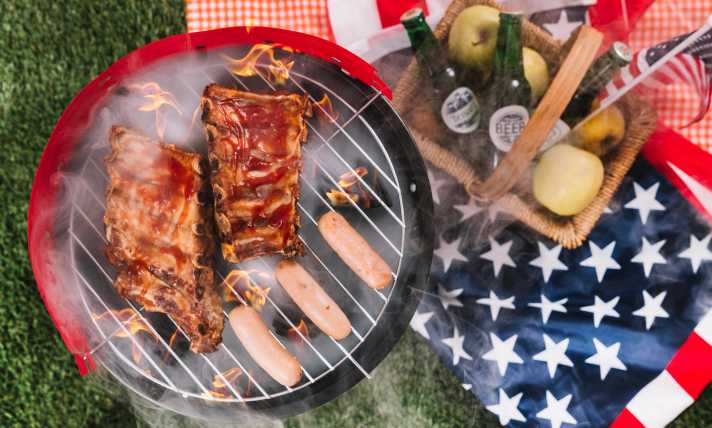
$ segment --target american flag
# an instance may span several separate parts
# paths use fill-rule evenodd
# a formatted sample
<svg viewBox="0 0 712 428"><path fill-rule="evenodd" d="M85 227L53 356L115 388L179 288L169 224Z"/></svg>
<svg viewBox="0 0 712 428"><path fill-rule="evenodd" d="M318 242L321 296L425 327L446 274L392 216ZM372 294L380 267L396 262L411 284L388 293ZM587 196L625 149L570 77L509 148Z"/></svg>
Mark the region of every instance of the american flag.
<svg viewBox="0 0 712 428"><path fill-rule="evenodd" d="M712 31L704 34L684 50L654 72L637 86L635 92L643 96L648 95L670 84L679 82L686 83L697 92L700 100L698 115L690 122L688 126L701 120L710 108L710 98L712 94L712 86L709 79L712 74ZM614 94L644 72L671 50L692 34L690 33L670 40L650 48L644 49L635 54L633 61L620 72L606 87L598 96L601 101Z"/></svg>
<svg viewBox="0 0 712 428"><path fill-rule="evenodd" d="M663 427L691 403L712 378L712 314L705 316L712 305L712 228L707 218L694 207L712 203L712 192L698 182L699 165L712 164L712 157L683 139L695 154L680 149L682 143L663 136L653 153L686 153L678 159L669 158L651 162L677 177L672 181L686 183L685 194L693 193L689 201L672 182L643 157L639 157L584 245L571 251L528 228L495 205L475 203L455 181L437 169L429 171L436 207L437 240L429 284L411 324L456 375L464 388L475 394L503 425L553 427ZM707 167L706 185L712 184L712 175Z"/></svg>

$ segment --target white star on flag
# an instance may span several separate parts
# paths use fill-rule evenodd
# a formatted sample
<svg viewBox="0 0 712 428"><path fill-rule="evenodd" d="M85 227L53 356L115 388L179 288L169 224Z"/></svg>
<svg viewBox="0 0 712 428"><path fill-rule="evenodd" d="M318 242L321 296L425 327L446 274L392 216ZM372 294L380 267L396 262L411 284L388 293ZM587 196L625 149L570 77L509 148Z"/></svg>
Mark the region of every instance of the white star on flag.
<svg viewBox="0 0 712 428"><path fill-rule="evenodd" d="M561 243L550 250L541 242L537 241L540 254L536 259L532 260L529 264L533 266L540 267L542 270L545 283L547 283L554 269L555 270L562 270L567 271L568 267L559 260L559 256L562 249Z"/></svg>
<svg viewBox="0 0 712 428"><path fill-rule="evenodd" d="M493 202L485 208L487 209L489 218L491 223L494 223L499 213L502 213L507 214L508 212L499 205L498 204Z"/></svg>
<svg viewBox="0 0 712 428"><path fill-rule="evenodd" d="M460 358L472 360L472 357L465 352L463 346L465 336L459 336L459 334L456 326L454 329L454 337L446 339L442 339L442 343L452 348L453 356L453 365L459 364Z"/></svg>
<svg viewBox="0 0 712 428"><path fill-rule="evenodd" d="M620 299L620 296L615 297L608 302L605 302L596 295L594 305L579 308L582 311L592 313L594 316L594 324L596 328L598 328L602 319L606 316L610 316L612 317L619 318L620 316L618 312L613 309L617 304Z"/></svg>
<svg viewBox="0 0 712 428"><path fill-rule="evenodd" d="M464 205L453 205L453 208L461 212L464 216L459 221L462 222L480 212L484 210L484 208L480 207L476 204L474 199L470 198L468 204Z"/></svg>
<svg viewBox="0 0 712 428"><path fill-rule="evenodd" d="M614 241L603 249L599 248L596 244L589 240L589 244L592 255L591 257L581 262L580 265L590 267L594 267L596 271L598 282L601 283L607 269L619 270L622 267L611 257L615 247L616 242Z"/></svg>
<svg viewBox="0 0 712 428"><path fill-rule="evenodd" d="M703 260L712 260L712 252L707 248L712 238L712 233L703 238L701 241L697 239L695 235L690 236L691 244L690 242L690 247L677 256L681 258L687 258L691 260L693 272L696 274L700 265Z"/></svg>
<svg viewBox="0 0 712 428"><path fill-rule="evenodd" d="M553 311L564 313L568 310L562 305L568 302L567 298L562 299L556 302L550 302L542 293L541 298L541 303L531 303L527 306L540 308L542 312L543 322L545 324L547 323L548 319Z"/></svg>
<svg viewBox="0 0 712 428"><path fill-rule="evenodd" d="M571 394L558 401L548 389L546 392L547 408L536 414L537 418L550 420L552 428L560 428L563 423L577 424L577 422L566 410L572 398Z"/></svg>
<svg viewBox="0 0 712 428"><path fill-rule="evenodd" d="M504 299L499 299L497 295L492 291L490 291L490 298L482 298L477 300L477 304L490 305L491 313L493 321L496 321L499 312L501 308L511 309L515 309L515 305L512 304L515 298L514 296Z"/></svg>
<svg viewBox="0 0 712 428"><path fill-rule="evenodd" d="M584 23L580 21L572 22L568 22L568 16L564 10L562 10L559 19L557 23L544 23L543 25L546 29L552 36L553 39L558 40L568 40L573 32L576 29Z"/></svg>
<svg viewBox="0 0 712 428"><path fill-rule="evenodd" d="M462 384L463 388L467 391L471 390L472 386L471 384Z"/></svg>
<svg viewBox="0 0 712 428"><path fill-rule="evenodd" d="M517 408L523 395L522 392L510 398L507 395L501 387L499 390L499 404L486 406L486 409L498 416L502 426L507 425L512 420L524 422L527 420L526 419Z"/></svg>
<svg viewBox="0 0 712 428"><path fill-rule="evenodd" d="M609 206L606 206L603 211L603 214L613 214L613 212Z"/></svg>
<svg viewBox="0 0 712 428"><path fill-rule="evenodd" d="M461 237L455 240L449 244L441 237L439 237L439 248L433 251L433 254L439 257L443 260L444 272L446 273L451 265L452 261L455 260L466 262L468 261L466 257L459 252L458 248L462 239Z"/></svg>
<svg viewBox="0 0 712 428"><path fill-rule="evenodd" d="M464 305L456 298L463 292L462 288L448 292L442 285L438 284L438 296L444 309L447 310L450 305L458 307L462 307Z"/></svg>
<svg viewBox="0 0 712 428"><path fill-rule="evenodd" d="M490 333L493 349L482 356L484 360L496 361L501 375L504 376L509 363L523 364L523 360L513 351L517 338L517 334L512 336L504 342L499 339L494 333Z"/></svg>
<svg viewBox="0 0 712 428"><path fill-rule="evenodd" d="M636 311L631 313L636 316L645 317L646 321L646 330L650 329L656 317L667 318L670 316L661 306L667 292L663 291L654 298L645 290L643 290L644 306Z"/></svg>
<svg viewBox="0 0 712 428"><path fill-rule="evenodd" d="M558 365L564 365L572 368L574 365L570 359L565 355L569 342L568 337L557 344L550 337L545 334L543 334L545 345L545 350L533 356L533 360L546 362L551 378L553 379Z"/></svg>
<svg viewBox="0 0 712 428"><path fill-rule="evenodd" d="M427 339L431 339L430 338L429 334L424 324L433 316L434 312L428 312L420 314L417 311L410 322L410 327L417 332Z"/></svg>
<svg viewBox="0 0 712 428"><path fill-rule="evenodd" d="M448 181L445 179L436 179L431 171L428 168L427 173L431 188L432 192L432 197L434 202L439 205L440 201L438 190Z"/></svg>
<svg viewBox="0 0 712 428"><path fill-rule="evenodd" d="M659 187L659 182L644 190L637 182L633 182L636 198L624 205L624 208L633 209L638 209L643 224L646 224L649 215L652 210L665 211L665 207L655 199L657 191Z"/></svg>
<svg viewBox="0 0 712 428"><path fill-rule="evenodd" d="M600 368L601 380L604 380L611 369L613 368L626 371L627 367L623 364L617 356L620 348L620 342L607 347L595 338L593 340L597 353L585 360L586 363L599 366Z"/></svg>
<svg viewBox="0 0 712 428"><path fill-rule="evenodd" d="M660 249L666 242L666 240L662 240L655 244L651 245L644 236L643 239L643 247L640 253L635 256L631 261L635 263L642 263L643 265L646 278L649 276L654 264L666 264L665 258L659 254Z"/></svg>
<svg viewBox="0 0 712 428"><path fill-rule="evenodd" d="M495 277L497 277L503 265L511 266L516 268L516 265L509 255L508 253L512 245L513 240L501 245L491 236L489 236L489 241L491 246L491 250L479 256L482 258L493 262Z"/></svg>

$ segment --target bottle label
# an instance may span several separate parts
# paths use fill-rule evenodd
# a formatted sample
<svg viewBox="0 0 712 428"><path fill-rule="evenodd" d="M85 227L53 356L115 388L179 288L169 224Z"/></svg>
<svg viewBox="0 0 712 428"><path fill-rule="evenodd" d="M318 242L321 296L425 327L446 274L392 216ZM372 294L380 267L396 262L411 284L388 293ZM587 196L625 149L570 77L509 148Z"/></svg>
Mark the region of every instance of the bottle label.
<svg viewBox="0 0 712 428"><path fill-rule="evenodd" d="M490 139L497 148L504 152L508 152L524 128L529 119L529 113L525 107L517 105L511 105L498 110L491 116L489 126Z"/></svg>
<svg viewBox="0 0 712 428"><path fill-rule="evenodd" d="M543 144L539 151L540 154L545 151L556 143L564 137L570 131L570 127L566 123L559 119Z"/></svg>
<svg viewBox="0 0 712 428"><path fill-rule="evenodd" d="M480 118L480 108L473 91L466 87L460 87L450 93L443 103L441 109L441 114L444 122L453 132L464 134L469 133L475 130L479 124Z"/></svg>

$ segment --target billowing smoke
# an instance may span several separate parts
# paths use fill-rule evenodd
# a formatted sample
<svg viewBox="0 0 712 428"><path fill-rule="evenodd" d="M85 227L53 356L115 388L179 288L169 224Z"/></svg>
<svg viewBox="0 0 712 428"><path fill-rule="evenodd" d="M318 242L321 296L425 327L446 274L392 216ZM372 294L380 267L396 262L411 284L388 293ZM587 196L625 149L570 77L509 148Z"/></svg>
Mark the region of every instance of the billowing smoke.
<svg viewBox="0 0 712 428"><path fill-rule="evenodd" d="M106 97L92 109L90 125L82 134L64 169L53 175L53 182L59 189L54 218L52 265L57 284L52 294L76 320L100 369L89 378L134 407L137 417L150 426L212 426L211 422L267 422L266 426L282 426L279 422L268 422L283 414L285 402L293 406L289 413L308 411L311 405L305 400L322 377L360 370L348 352L368 343L369 335L380 322L392 322L398 311L385 309L394 286L378 291L365 286L326 244L315 226L320 216L331 210L338 209L401 278L403 264L429 251L430 242L424 242L419 232L405 227L421 215L412 199L408 171L402 171L397 159L414 155L398 152L402 129L378 92L343 73L338 67L289 49L261 49L269 55L256 55L249 45L173 56L146 67L136 64L134 74L109 80ZM206 137L202 126L200 101L203 89L211 83L238 90L269 91L282 89L311 95L316 115L309 120L309 141L303 148L304 163L299 210L302 216L301 238L308 248L306 257L299 260L350 319L354 333L337 343L310 322L273 277L273 267L282 257L265 257L234 265L223 260L218 247L216 256L217 280L226 313L243 302L255 307L282 345L299 360L303 370L301 381L290 390L272 380L247 353L226 322L222 344L214 354L195 354L189 350L189 341L167 315L146 312L141 306L121 298L112 285L117 273L102 252L107 243L103 223L109 179L103 160L112 150L106 138L112 125L127 126L186 151L206 154ZM344 192L343 206L333 208L327 192ZM345 184L357 186L360 191L344 189ZM426 195L430 192L423 186L416 189Z"/></svg>

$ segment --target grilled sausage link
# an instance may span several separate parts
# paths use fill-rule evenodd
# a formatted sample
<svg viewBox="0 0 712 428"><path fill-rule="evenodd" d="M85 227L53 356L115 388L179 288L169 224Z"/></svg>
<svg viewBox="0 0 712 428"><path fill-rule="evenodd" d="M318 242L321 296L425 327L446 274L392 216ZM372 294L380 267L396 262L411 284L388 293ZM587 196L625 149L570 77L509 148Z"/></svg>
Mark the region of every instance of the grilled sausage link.
<svg viewBox="0 0 712 428"><path fill-rule="evenodd" d="M229 321L238 338L251 356L258 364L264 370L279 383L286 386L291 386L297 383L301 377L301 370L299 362L273 337L267 327L253 308L245 305L241 305L232 310L229 315Z"/></svg>
<svg viewBox="0 0 712 428"><path fill-rule="evenodd" d="M389 266L348 223L339 213L329 212L321 217L318 223L318 228L325 240L349 267L369 286L375 289L383 289L389 285L393 276Z"/></svg>
<svg viewBox="0 0 712 428"><path fill-rule="evenodd" d="M295 302L302 310L309 319L325 333L337 340L345 339L350 333L351 325L345 314L309 274L309 273L292 259L284 259L274 267L275 277Z"/></svg>

